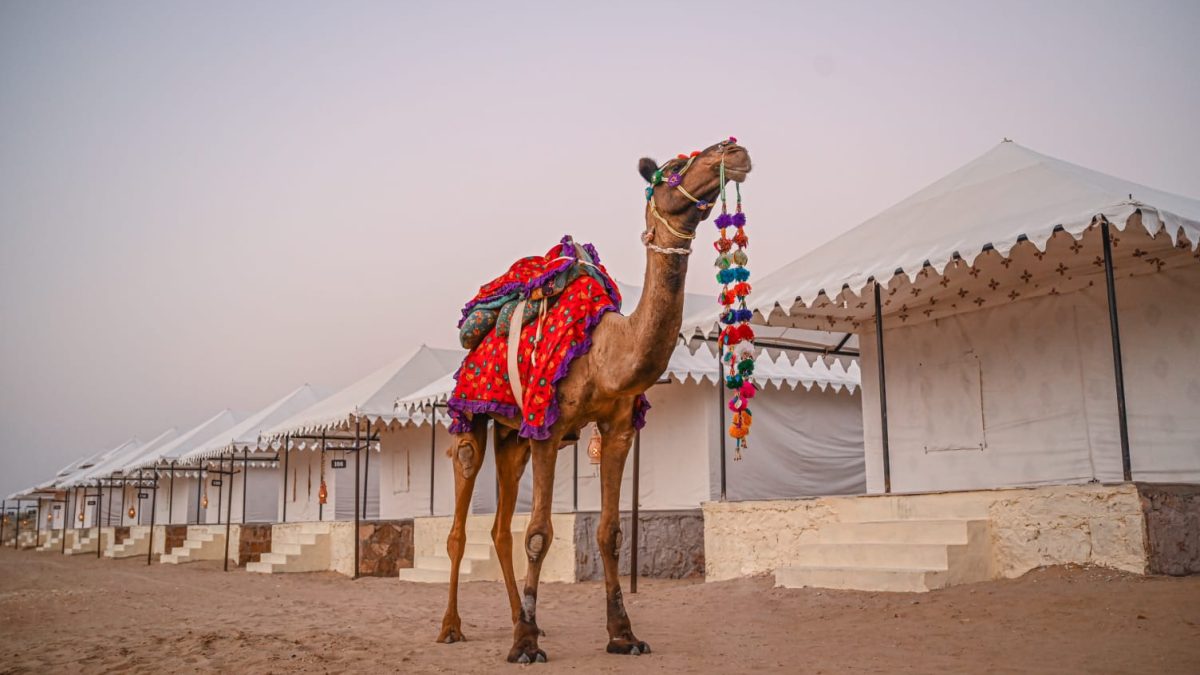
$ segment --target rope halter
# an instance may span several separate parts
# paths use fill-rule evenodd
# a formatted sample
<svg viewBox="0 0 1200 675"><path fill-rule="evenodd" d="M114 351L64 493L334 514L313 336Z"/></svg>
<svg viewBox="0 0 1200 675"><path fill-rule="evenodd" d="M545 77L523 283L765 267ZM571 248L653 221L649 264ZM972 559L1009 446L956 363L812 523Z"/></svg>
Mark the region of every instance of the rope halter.
<svg viewBox="0 0 1200 675"><path fill-rule="evenodd" d="M703 212L713 207L713 203L695 197L682 186L682 178L692 166L695 160L701 153L695 150L689 155L679 155L676 160L686 160L681 170L665 174L666 163L658 167L653 175L645 192L650 214L676 238L689 242L696 237L695 233L680 232L658 211L654 195L654 187L663 183L675 189ZM641 239L646 248L660 253L685 256L691 254L692 249L684 247L675 248L659 246L653 243L655 228L651 223L642 234ZM732 137L717 144L720 150L720 162L718 173L721 193L724 194L725 172L725 150L736 140Z"/></svg>

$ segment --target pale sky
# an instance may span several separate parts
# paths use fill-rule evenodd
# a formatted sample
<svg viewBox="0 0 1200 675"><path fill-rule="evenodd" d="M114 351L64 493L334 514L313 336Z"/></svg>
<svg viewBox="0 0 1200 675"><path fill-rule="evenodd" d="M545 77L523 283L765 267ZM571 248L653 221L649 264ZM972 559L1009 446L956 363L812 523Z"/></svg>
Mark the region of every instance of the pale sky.
<svg viewBox="0 0 1200 675"><path fill-rule="evenodd" d="M521 256L542 253L566 233L595 243L613 275L638 285L642 275L643 184L634 167L643 154L664 160L735 134L755 159L745 190L752 271L759 277L868 218L1009 137L1037 151L1171 192L1200 197L1200 2L1169 2L589 3L20 2L0 1L0 442L0 495L46 480L63 464L138 436L144 442L170 426L187 429L225 407L250 413L305 382L338 389L422 343L455 345L457 313L476 288ZM716 294L703 240L688 282L689 291Z"/></svg>

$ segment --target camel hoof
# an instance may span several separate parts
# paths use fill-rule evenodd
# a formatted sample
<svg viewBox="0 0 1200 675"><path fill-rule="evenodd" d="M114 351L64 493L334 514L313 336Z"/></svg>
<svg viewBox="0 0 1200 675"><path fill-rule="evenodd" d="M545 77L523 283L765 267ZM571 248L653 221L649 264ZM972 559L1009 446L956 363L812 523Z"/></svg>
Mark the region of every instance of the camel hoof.
<svg viewBox="0 0 1200 675"><path fill-rule="evenodd" d="M460 630L452 626L448 626L443 628L438 637L437 642L447 644L452 644L456 642L465 642L466 638Z"/></svg>
<svg viewBox="0 0 1200 675"><path fill-rule="evenodd" d="M607 652L613 654L625 654L637 656L651 653L651 649L648 643L637 640L622 640L613 640L609 642L606 648Z"/></svg>
<svg viewBox="0 0 1200 675"><path fill-rule="evenodd" d="M548 658L545 652L540 649L535 649L531 651L525 651L514 648L513 653L511 651L507 660L511 663L525 664L538 663L546 663Z"/></svg>

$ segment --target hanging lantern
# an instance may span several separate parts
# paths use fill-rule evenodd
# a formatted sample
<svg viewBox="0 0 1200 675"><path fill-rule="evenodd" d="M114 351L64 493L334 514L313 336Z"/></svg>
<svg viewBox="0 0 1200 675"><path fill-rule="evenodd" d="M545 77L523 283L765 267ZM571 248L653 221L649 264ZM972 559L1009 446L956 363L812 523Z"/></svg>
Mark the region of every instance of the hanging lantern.
<svg viewBox="0 0 1200 675"><path fill-rule="evenodd" d="M53 521L53 514L51 513L47 513L47 517L46 519L49 524Z"/></svg>
<svg viewBox="0 0 1200 675"><path fill-rule="evenodd" d="M319 488L318 493L319 504L323 505L327 503L328 496L328 492L326 482L322 477Z"/></svg>
<svg viewBox="0 0 1200 675"><path fill-rule="evenodd" d="M78 515L78 521L82 523L84 521L85 517L84 513L80 512Z"/></svg>
<svg viewBox="0 0 1200 675"><path fill-rule="evenodd" d="M136 512L135 507L131 505L128 510L128 515L131 519L136 517Z"/></svg>

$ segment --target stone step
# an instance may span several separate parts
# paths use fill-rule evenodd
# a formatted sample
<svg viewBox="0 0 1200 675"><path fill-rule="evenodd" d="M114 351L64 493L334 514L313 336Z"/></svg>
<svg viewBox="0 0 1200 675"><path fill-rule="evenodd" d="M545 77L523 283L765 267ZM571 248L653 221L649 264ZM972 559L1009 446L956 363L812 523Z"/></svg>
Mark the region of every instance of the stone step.
<svg viewBox="0 0 1200 675"><path fill-rule="evenodd" d="M809 587L833 589L870 591L909 592L924 592L941 588L949 584L949 572L945 570L899 569L880 568L870 569L853 569L841 567L793 566L775 570L776 587L793 588Z"/></svg>
<svg viewBox="0 0 1200 675"><path fill-rule="evenodd" d="M794 560L796 565L814 567L842 567L858 569L892 569L949 570L951 546L940 544L853 543L815 543L799 545Z"/></svg>
<svg viewBox="0 0 1200 675"><path fill-rule="evenodd" d="M260 562L249 562L246 566L246 571L252 573L272 574L277 572L276 565L271 564L273 563L258 561Z"/></svg>
<svg viewBox="0 0 1200 675"><path fill-rule="evenodd" d="M910 520L987 520L990 516L991 498L981 494L962 493L915 496L876 496L854 499L843 518L860 522Z"/></svg>
<svg viewBox="0 0 1200 675"><path fill-rule="evenodd" d="M986 520L895 520L889 521L845 522L824 524L817 533L817 541L821 543L852 543L967 544L974 537L986 537L988 524Z"/></svg>
<svg viewBox="0 0 1200 675"><path fill-rule="evenodd" d="M464 557L460 564L460 576L488 574L500 575L499 560L491 559L476 559ZM451 568L451 562L448 556L417 556L414 561L414 568L449 572Z"/></svg>
<svg viewBox="0 0 1200 675"><path fill-rule="evenodd" d="M449 583L449 571L418 568L413 568L408 568L400 569L398 575L398 580L403 581L421 583ZM465 580L460 578L460 581Z"/></svg>

